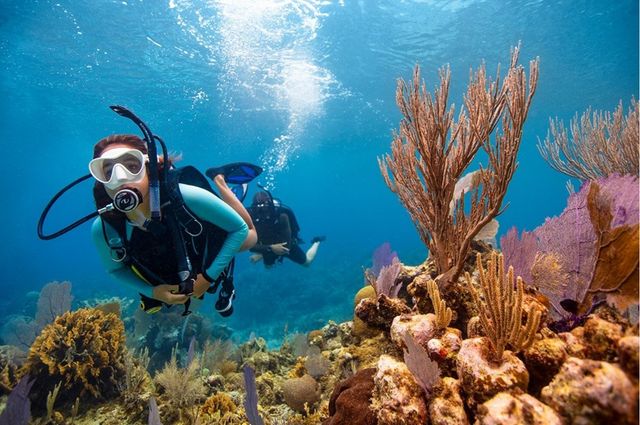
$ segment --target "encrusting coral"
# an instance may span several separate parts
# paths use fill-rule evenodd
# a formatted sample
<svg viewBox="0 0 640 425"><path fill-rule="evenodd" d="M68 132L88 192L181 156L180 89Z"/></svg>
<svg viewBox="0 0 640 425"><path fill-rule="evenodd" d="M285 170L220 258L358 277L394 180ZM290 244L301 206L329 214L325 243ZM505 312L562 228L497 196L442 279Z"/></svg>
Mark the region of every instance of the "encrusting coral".
<svg viewBox="0 0 640 425"><path fill-rule="evenodd" d="M58 401L74 401L76 397L111 398L119 393L118 384L125 374L124 358L125 352L125 337L123 323L117 316L94 309L82 309L72 312L67 312L45 327L32 345L26 362L21 371L23 375L28 375L36 379L37 384L30 394L36 403L44 403L46 396L58 383L62 382L62 387Z"/></svg>

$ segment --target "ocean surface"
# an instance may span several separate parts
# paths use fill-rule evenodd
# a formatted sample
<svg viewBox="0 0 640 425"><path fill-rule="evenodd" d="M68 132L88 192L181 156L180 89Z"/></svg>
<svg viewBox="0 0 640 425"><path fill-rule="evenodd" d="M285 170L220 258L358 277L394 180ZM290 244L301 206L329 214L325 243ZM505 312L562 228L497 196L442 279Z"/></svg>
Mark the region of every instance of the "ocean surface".
<svg viewBox="0 0 640 425"><path fill-rule="evenodd" d="M550 117L567 120L590 107L611 111L622 101L626 109L633 95L638 99L638 1L591 1L417 0L411 1L351 0L95 1L1 0L0 5L0 144L2 148L0 221L2 225L0 314L5 322L11 315L33 316L37 291L49 281L71 281L76 303L115 296L135 298L133 292L108 276L99 262L87 223L53 241L40 241L35 226L44 206L61 187L86 173L94 142L111 133L140 133L131 122L114 114L108 105L127 105L187 163L202 169L234 161L252 161L266 170L258 180L295 211L307 244L316 235L326 235L315 261L308 269L288 262L268 270L249 262L247 252L237 256L235 314L226 320L213 313L213 296L206 299L200 310L217 324L230 327L238 339L254 333L275 344L287 332L304 332L321 327L328 320L343 321L351 318L354 293L363 285L363 269L370 266L372 251L387 241L405 264L420 264L428 255L407 212L383 182L376 159L389 152L392 135L402 118L394 99L397 79L411 79L413 67L419 64L428 90L438 85L438 69L448 63L451 68L451 101L460 106L471 68L486 62L488 75L495 75L498 62L507 68L511 48L521 42L521 64L540 58L540 80L524 131L518 167L505 201L509 206L500 217L500 236L512 227L531 230L565 208L567 177L553 170L540 156L535 145L547 135ZM52 232L92 211L91 183L85 182L64 196L52 211L44 231Z"/></svg>

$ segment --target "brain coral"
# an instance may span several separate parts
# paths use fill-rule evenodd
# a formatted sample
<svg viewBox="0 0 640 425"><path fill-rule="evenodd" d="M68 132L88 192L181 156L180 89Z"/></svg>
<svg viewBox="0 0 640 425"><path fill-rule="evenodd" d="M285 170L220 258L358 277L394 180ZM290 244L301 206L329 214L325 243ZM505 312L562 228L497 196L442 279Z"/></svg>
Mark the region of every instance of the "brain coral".
<svg viewBox="0 0 640 425"><path fill-rule="evenodd" d="M118 394L117 383L124 375L125 336L123 322L114 314L94 309L82 309L66 313L56 318L54 322L45 327L32 345L22 372L37 379L31 395L34 400L43 400L56 384L62 381L62 387L58 397L58 401L71 401L78 397L107 398Z"/></svg>

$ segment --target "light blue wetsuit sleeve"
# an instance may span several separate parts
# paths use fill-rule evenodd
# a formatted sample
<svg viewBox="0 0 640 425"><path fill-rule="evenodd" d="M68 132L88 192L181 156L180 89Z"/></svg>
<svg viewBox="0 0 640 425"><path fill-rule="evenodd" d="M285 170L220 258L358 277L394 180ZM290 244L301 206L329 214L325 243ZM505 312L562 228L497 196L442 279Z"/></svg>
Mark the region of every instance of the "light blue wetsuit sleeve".
<svg viewBox="0 0 640 425"><path fill-rule="evenodd" d="M238 252L246 237L249 230L247 225L241 217L228 205L222 200L206 190L199 187L183 184L179 185L186 206L201 219L209 222L219 227L228 232L225 240L218 254L213 261L211 265L207 268L206 273L210 278L216 279L232 259L234 255Z"/></svg>
<svg viewBox="0 0 640 425"><path fill-rule="evenodd" d="M97 248L99 256L110 275L114 276L117 280L130 286L140 293L152 298L152 291L153 287L142 280L138 277L127 267L123 264L112 260L111 251L104 238L102 226L102 221L99 216L93 223L92 228L92 238Z"/></svg>

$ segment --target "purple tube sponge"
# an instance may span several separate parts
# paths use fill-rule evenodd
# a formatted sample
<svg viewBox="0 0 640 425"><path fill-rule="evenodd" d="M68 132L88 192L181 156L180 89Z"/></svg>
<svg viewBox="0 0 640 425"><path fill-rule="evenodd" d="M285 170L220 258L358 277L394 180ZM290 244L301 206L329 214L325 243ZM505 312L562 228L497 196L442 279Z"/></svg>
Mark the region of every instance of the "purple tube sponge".
<svg viewBox="0 0 640 425"><path fill-rule="evenodd" d="M252 425L264 425L264 423L258 412L258 400L257 389L255 379L255 372L249 365L245 364L243 367L243 371L246 394L244 404L245 411L249 422Z"/></svg>
<svg viewBox="0 0 640 425"><path fill-rule="evenodd" d="M29 376L27 374L19 381L10 394L7 401L5 409L0 417L0 425L28 425L31 419L30 408L31 404L28 396L32 386L35 381L30 380Z"/></svg>

